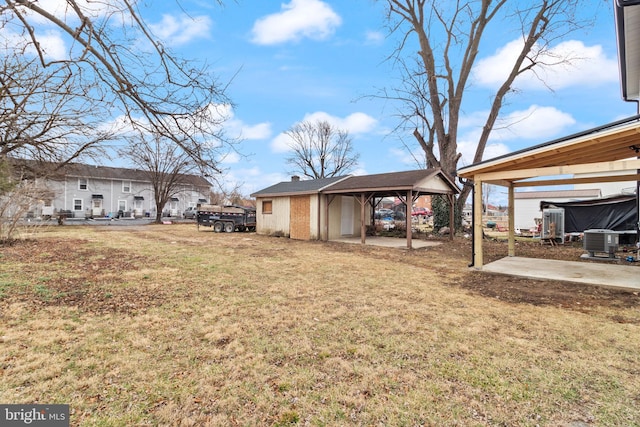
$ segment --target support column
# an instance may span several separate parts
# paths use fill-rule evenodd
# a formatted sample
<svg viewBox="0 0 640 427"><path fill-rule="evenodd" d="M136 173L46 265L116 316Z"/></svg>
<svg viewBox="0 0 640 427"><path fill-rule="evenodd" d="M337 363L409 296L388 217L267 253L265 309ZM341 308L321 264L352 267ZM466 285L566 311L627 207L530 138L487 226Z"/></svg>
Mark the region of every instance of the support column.
<svg viewBox="0 0 640 427"><path fill-rule="evenodd" d="M408 250L412 248L412 221L411 223L412 218L411 213L412 215L412 206L409 205L413 203L413 195L412 190L408 190L406 199L405 203L406 211L406 216L405 220L406 226L407 246Z"/></svg>
<svg viewBox="0 0 640 427"><path fill-rule="evenodd" d="M455 240L454 239L455 227L455 196L452 194L448 194L447 196L449 203L449 226L450 230L449 235L451 241Z"/></svg>
<svg viewBox="0 0 640 427"><path fill-rule="evenodd" d="M366 233L365 212L365 194L361 192L360 199L361 213L360 217L361 221L361 244L365 245L366 241Z"/></svg>
<svg viewBox="0 0 640 427"><path fill-rule="evenodd" d="M317 210L316 215L317 213L316 232L316 240L321 241L322 241L322 225L321 221L322 215L322 202L324 201L326 202L325 196L321 193L320 192L317 196Z"/></svg>
<svg viewBox="0 0 640 427"><path fill-rule="evenodd" d="M515 216L514 217L515 208L514 199L515 201L513 184L514 183L510 182L508 188L508 257L515 257Z"/></svg>
<svg viewBox="0 0 640 427"><path fill-rule="evenodd" d="M329 241L329 206L332 200L333 200L333 196L327 195L325 195L325 208L324 229L324 241Z"/></svg>
<svg viewBox="0 0 640 427"><path fill-rule="evenodd" d="M482 212L482 181L474 177L473 205L474 227L473 233L474 245L474 252L473 256L474 262L474 268L481 269L483 265L483 247L482 249L483 237Z"/></svg>

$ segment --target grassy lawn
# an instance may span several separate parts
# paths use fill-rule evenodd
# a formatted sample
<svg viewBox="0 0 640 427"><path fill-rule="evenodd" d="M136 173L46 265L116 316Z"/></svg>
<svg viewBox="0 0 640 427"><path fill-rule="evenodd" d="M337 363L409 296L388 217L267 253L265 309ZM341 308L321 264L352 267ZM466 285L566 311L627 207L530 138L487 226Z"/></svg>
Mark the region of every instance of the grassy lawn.
<svg viewBox="0 0 640 427"><path fill-rule="evenodd" d="M211 426L349 426L489 425L522 426L640 426L640 307L637 294L626 295L635 303L601 304L596 300L586 309L509 302L474 293L459 285L483 273L468 271L469 253L442 246L411 251L270 238L247 233L217 234L188 225L131 227L44 227L19 244L0 248L0 403L65 403L71 406L71 425L92 426L156 425ZM518 279L510 279L517 293Z"/></svg>

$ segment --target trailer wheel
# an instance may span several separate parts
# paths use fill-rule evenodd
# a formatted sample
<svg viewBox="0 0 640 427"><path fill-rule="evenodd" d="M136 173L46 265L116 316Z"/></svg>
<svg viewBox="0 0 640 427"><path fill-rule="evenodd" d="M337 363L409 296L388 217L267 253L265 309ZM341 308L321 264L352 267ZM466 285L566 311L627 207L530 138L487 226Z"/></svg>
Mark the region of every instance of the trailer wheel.
<svg viewBox="0 0 640 427"><path fill-rule="evenodd" d="M225 232L229 233L234 231L235 230L235 226L234 224L229 222L230 223L225 223L224 228Z"/></svg>
<svg viewBox="0 0 640 427"><path fill-rule="evenodd" d="M213 224L213 230L218 233L223 231L224 225L223 223L218 221Z"/></svg>

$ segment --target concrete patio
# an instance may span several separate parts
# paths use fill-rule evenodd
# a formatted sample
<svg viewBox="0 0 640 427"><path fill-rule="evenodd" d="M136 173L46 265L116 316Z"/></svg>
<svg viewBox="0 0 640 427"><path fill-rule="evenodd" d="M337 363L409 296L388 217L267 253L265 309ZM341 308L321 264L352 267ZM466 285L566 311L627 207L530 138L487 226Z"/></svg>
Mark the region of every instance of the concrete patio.
<svg viewBox="0 0 640 427"><path fill-rule="evenodd" d="M568 261L514 257L506 257L482 266L483 272L511 275L535 279L557 280L622 289L640 291L640 266L624 265L624 261L616 262L590 262Z"/></svg>
<svg viewBox="0 0 640 427"><path fill-rule="evenodd" d="M388 247L404 249L407 249L407 241L405 238L372 236L367 236L365 245ZM442 243L439 241L430 241L419 239L412 239L412 248L415 249L431 246L435 246ZM331 241L354 244L361 244L361 237L344 237L339 239L334 239Z"/></svg>

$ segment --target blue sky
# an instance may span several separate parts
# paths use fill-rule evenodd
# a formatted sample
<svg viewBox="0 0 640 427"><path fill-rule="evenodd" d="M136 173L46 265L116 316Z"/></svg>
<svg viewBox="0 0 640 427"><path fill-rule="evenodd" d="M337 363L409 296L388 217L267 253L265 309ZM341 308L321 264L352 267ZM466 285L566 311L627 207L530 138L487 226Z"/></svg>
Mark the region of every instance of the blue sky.
<svg viewBox="0 0 640 427"><path fill-rule="evenodd" d="M222 83L230 81L227 93L236 107L228 112L226 130L229 136L243 138L238 148L242 155L232 153L223 161L229 186L237 182L245 195L290 178L284 132L300 121L322 119L349 131L361 160L355 173L367 174L416 169L418 165L401 140L415 146L412 136L390 133L398 124L393 103L368 97L391 85L398 76L387 59L395 46L395 41L387 37L383 4L372 0L284 0L280 1L250 0L226 1L222 7L212 0L182 0L178 3L171 1L154 1L140 4L141 12L159 38L181 56L208 62ZM486 159L636 114L635 104L623 102L620 95L612 1L592 0L590 10L597 10L597 21L593 27L573 34L553 47L559 52L569 52L581 59L564 69L550 72L546 77L547 88L537 80L524 78L517 81L518 92L509 97L502 111L501 123L511 125L495 132L485 152ZM463 154L460 165L469 164L475 147L474 142L485 117L491 91L499 82L517 35L502 28L481 47L477 71L473 76L459 132L459 149ZM53 29L39 28L55 40ZM62 0L41 0L41 4L58 3Z"/></svg>

